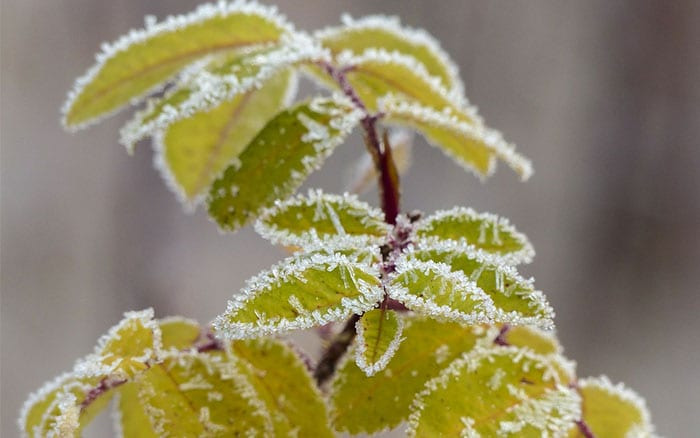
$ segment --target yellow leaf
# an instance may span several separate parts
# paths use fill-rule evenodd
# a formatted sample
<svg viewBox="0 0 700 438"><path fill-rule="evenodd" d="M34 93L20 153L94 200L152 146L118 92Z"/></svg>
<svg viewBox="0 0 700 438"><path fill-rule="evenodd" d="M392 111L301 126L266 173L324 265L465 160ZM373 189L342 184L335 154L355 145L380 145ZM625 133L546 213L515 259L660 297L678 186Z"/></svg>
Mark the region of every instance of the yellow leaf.
<svg viewBox="0 0 700 438"><path fill-rule="evenodd" d="M111 44L105 44L101 53L97 55L97 64L78 80L64 107L64 125L72 129L80 128L114 111L133 100L141 97L172 77L190 63L208 54L277 41L283 34L291 32L291 26L272 9L252 3L236 2L232 3L221 2L202 5L187 15L170 17L161 23L148 22L145 29L133 31Z"/></svg>
<svg viewBox="0 0 700 438"><path fill-rule="evenodd" d="M180 350L191 348L200 336L201 330L200 326L196 321L181 317L167 317L159 320L159 325L162 335L162 346L165 351L173 349Z"/></svg>
<svg viewBox="0 0 700 438"><path fill-rule="evenodd" d="M236 341L231 344L231 352L241 360L241 369L247 377L260 399L265 403L273 422L274 436L289 436L293 433L300 437L332 437L333 435L327 422L326 406L305 365L290 348L282 342L270 338L244 341Z"/></svg>
<svg viewBox="0 0 700 438"><path fill-rule="evenodd" d="M355 355L357 365L364 371L367 376L371 376L385 368L398 349L401 344L404 324L403 320L394 310L374 309L365 313L356 324L356 341Z"/></svg>

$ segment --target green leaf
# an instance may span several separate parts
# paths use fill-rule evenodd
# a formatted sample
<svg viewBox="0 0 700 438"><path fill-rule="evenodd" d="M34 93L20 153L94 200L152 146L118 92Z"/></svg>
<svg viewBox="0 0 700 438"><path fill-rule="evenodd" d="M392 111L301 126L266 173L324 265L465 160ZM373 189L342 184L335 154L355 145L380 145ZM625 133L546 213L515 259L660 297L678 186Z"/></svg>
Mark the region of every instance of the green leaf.
<svg viewBox="0 0 700 438"><path fill-rule="evenodd" d="M578 384L578 389L582 399L583 422L596 437L616 438L635 437L650 437L655 436L654 428L650 421L649 413L644 400L635 393L621 384L613 385L606 376L595 378L581 379ZM572 427L568 437L585 437L579 427Z"/></svg>
<svg viewBox="0 0 700 438"><path fill-rule="evenodd" d="M552 331L546 331L532 327L523 325L521 326L509 326L503 335L503 339L507 344L523 348L527 348L540 355L560 355L562 352L562 348Z"/></svg>
<svg viewBox="0 0 700 438"><path fill-rule="evenodd" d="M358 56L367 49L374 48L409 55L413 57L422 64L430 75L438 77L445 88L454 90L459 93L463 94L463 86L458 75L458 68L434 38L422 29L414 29L402 26L398 17L383 16L379 15L367 16L356 20L346 14L342 18L342 26L330 27L315 33L315 37L319 39L324 46L331 50L333 55L337 55L344 51L349 51Z"/></svg>
<svg viewBox="0 0 700 438"><path fill-rule="evenodd" d="M191 348L200 337L201 327L196 321L181 317L169 317L158 320L162 336L162 346L164 350L183 350Z"/></svg>
<svg viewBox="0 0 700 438"><path fill-rule="evenodd" d="M349 133L362 116L348 100L339 96L332 98L316 98L280 113L266 125L245 150L212 185L207 201L210 214L224 230L235 230L258 216L263 209L272 205L276 199L287 197L294 192L311 172L319 167L323 161Z"/></svg>
<svg viewBox="0 0 700 438"><path fill-rule="evenodd" d="M266 123L285 106L289 97L289 91L295 88L297 79L292 71L286 70L274 76L260 87L237 95L232 99L208 111L195 113L189 117L171 124L163 131L156 132L154 140L157 153L156 164L173 190L185 205L192 208L204 197L213 181L226 167L230 162L241 154Z"/></svg>
<svg viewBox="0 0 700 438"><path fill-rule="evenodd" d="M409 436L425 437L446 436L562 436L580 415L580 398L576 391L561 384L548 358L513 347L491 347L476 349L456 360L437 377L426 384L426 389L420 393L414 402L407 432Z"/></svg>
<svg viewBox="0 0 700 438"><path fill-rule="evenodd" d="M22 409L19 421L20 428L24 434L33 437L39 437L53 434L59 436L73 436L92 420L92 418L104 408L113 394L113 389L138 374L144 371L162 355L160 327L153 318L152 308L138 312L127 312L121 322L110 329L108 333L99 339L95 352L76 362L73 370L58 377L29 396Z"/></svg>
<svg viewBox="0 0 700 438"><path fill-rule="evenodd" d="M496 320L499 316L491 298L473 282L459 272L452 272L447 265L440 263L411 260L399 260L396 265L396 271L388 288L388 292L390 297L404 304L407 308L439 319L448 320L469 324L477 324L497 322L508 322Z"/></svg>
<svg viewBox="0 0 700 438"><path fill-rule="evenodd" d="M453 245L446 241L439 244L424 245L410 253L409 257L425 262L432 261L446 264L454 271L461 272L471 281L489 296L493 302L497 311L500 315L495 318L516 325L523 325L527 324L536 325L546 328L552 328L554 313L541 291L535 290L531 279L527 280L521 277L513 267L500 263L498 259L486 256L480 252L467 250L461 245Z"/></svg>
<svg viewBox="0 0 700 438"><path fill-rule="evenodd" d="M522 180L528 179L532 173L532 167L530 161L516 152L514 145L505 141L500 132L491 129L480 124L468 123L451 113L434 109L420 104L392 96L379 100L379 108L385 115L386 122L414 129L420 132L430 144L441 149L444 153L453 159L465 169L473 172L483 180L495 171L497 159L501 159L520 175Z"/></svg>
<svg viewBox="0 0 700 438"><path fill-rule="evenodd" d="M294 434L301 437L333 437L329 424L326 406L305 365L285 343L270 339L257 339L259 340L236 341L231 344L231 350L241 361L241 369L270 413L273 424L274 436L290 436Z"/></svg>
<svg viewBox="0 0 700 438"><path fill-rule="evenodd" d="M471 350L485 332L481 326L464 326L450 322L442 322L422 317L405 318L404 341L386 368L369 377L357 366L352 355L348 354L339 366L331 386L331 418L335 429L353 434L364 433L374 433L397 426L408 417L412 400L425 384L464 352Z"/></svg>
<svg viewBox="0 0 700 438"><path fill-rule="evenodd" d="M356 342L355 356L358 367L364 371L367 376L371 376L384 369L401 345L404 325L403 319L398 316L397 312L384 309L373 309L365 313L356 324Z"/></svg>
<svg viewBox="0 0 700 438"><path fill-rule="evenodd" d="M225 353L203 353L190 352L178 354L153 367L136 379L139 399L155 433L159 436L241 436L249 434L268 435L272 432L272 425L269 413L262 401L258 399L252 386L245 377L237 370L236 361Z"/></svg>
<svg viewBox="0 0 700 438"><path fill-rule="evenodd" d="M81 128L139 98L171 78L190 63L207 55L251 46L276 42L283 35L291 32L291 26L271 8L261 6L254 3L237 2L233 3L220 2L202 5L187 15L170 17L158 24L148 21L145 29L133 31L111 44L105 44L101 53L97 55L97 63L78 80L63 109L65 126L72 129Z"/></svg>
<svg viewBox="0 0 700 438"><path fill-rule="evenodd" d="M346 194L342 196L326 194L319 190L310 190L306 196L298 195L283 201L277 201L274 206L264 211L256 223L255 228L260 235L276 244L300 247L310 251L319 247L364 247L369 244L379 243L391 229L384 221L384 214L379 210L358 200L356 196Z"/></svg>
<svg viewBox="0 0 700 438"><path fill-rule="evenodd" d="M353 314L360 314L372 308L384 294L375 268L352 261L341 255L312 254L288 259L266 271L248 280L248 287L230 301L226 312L215 319L213 326L220 336L231 339L249 338L323 325L330 322L342 320Z"/></svg>
<svg viewBox="0 0 700 438"><path fill-rule="evenodd" d="M513 265L530 262L534 256L534 250L526 236L519 232L510 224L508 220L489 213L478 213L470 208L456 207L450 210L439 211L419 222L416 228L416 236L419 241L432 244L438 244L442 241L449 241L467 246L467 249L474 248L497 256L501 262Z"/></svg>
<svg viewBox="0 0 700 438"><path fill-rule="evenodd" d="M114 426L117 430L115 430L115 436L133 438L158 438L159 436L153 429L150 420L138 395L139 388L137 383L130 382L123 385L119 388L113 408Z"/></svg>

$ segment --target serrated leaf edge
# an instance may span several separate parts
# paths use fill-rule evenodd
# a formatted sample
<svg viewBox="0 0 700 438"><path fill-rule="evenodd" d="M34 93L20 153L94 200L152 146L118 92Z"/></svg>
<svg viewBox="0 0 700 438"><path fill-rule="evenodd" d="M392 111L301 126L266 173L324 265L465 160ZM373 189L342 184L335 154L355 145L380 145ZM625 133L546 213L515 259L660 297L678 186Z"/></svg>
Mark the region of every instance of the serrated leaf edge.
<svg viewBox="0 0 700 438"><path fill-rule="evenodd" d="M492 254L493 257L497 257L504 263L512 265L517 265L523 263L530 263L535 255L535 250L527 237L516 229L507 218L499 216L495 214L486 212L478 212L468 207L456 206L451 209L445 210L438 210L423 220L419 221L415 228L415 232L418 240L428 244L441 244L441 242L454 242L455 245L463 245L466 250L472 250L475 246L467 243L465 239L453 240L455 239L445 239L433 236L420 236L421 231L427 233L433 231L435 222L445 219L453 219L457 220L462 219L482 221L494 224L501 228L506 232L511 234L516 241L524 247L516 252L512 252L505 254Z"/></svg>
<svg viewBox="0 0 700 438"><path fill-rule="evenodd" d="M308 269L319 269L332 270L336 268L347 269L357 269L379 278L379 273L376 267L356 262L340 254L317 254L290 257L253 277L246 281L247 286L230 300L224 313L216 317L212 325L218 337L225 339L248 339L275 333L279 334L294 330L305 329L341 320L352 314L360 314L374 307L384 293L378 279L375 286L359 280L355 283L361 296L353 299L345 297L341 298L342 307L321 313L317 310L299 315L292 320L284 319L268 323L240 323L230 321L229 315L244 307L248 301L269 290L274 286L287 279L300 276Z"/></svg>
<svg viewBox="0 0 700 438"><path fill-rule="evenodd" d="M273 206L264 209L254 224L255 231L262 237L276 245L297 246L307 250L330 247L338 248L349 247L364 247L368 245L380 243L381 239L374 236L348 236L344 231L340 223L334 225L338 232L338 236L329 236L319 237L313 228L307 233L295 233L281 229L269 220L276 215L282 213L287 209L300 206L309 207L327 202L347 205L351 208L365 211L362 222L374 222L373 225L384 224L384 215L379 209L359 200L357 196L346 192L342 195L328 194L319 189L309 189L306 195L299 194L282 201L276 200ZM385 232L389 232L390 228L387 224Z"/></svg>

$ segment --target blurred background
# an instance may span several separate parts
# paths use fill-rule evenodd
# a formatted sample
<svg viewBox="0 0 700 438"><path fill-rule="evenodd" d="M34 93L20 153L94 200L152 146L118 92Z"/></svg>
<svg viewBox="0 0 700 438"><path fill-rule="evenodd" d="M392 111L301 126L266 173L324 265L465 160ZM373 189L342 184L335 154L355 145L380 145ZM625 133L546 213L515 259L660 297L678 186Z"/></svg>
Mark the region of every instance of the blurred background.
<svg viewBox="0 0 700 438"><path fill-rule="evenodd" d="M403 179L404 208L431 211L460 204L504 215L530 237L538 252L536 260L522 270L547 294L557 312L557 328L569 356L579 362L579 376L606 374L614 381L623 381L646 398L659 432L669 437L695 436L700 428L700 289L700 3L694 0L664 1L600 0L582 1L368 1L277 0L281 11L301 28L314 29L338 22L342 11L358 16L374 13L399 14L405 24L428 29L459 64L469 99L479 107L488 124L499 129L535 162L535 176L524 185L504 166L484 185L417 138L413 167ZM164 15L191 11L198 3L190 0L2 0L1 262L2 398L1 436L16 436L15 418L24 398L46 380L70 368L76 358L90 352L98 336L119 320L123 311L154 306L158 315L183 314L206 322L225 309L227 299L241 287L245 279L283 256L248 229L233 235L221 235L203 211L186 216L152 166L152 150L145 142L131 158L116 141L128 111L75 136L61 131L58 110L74 80L89 67L100 44L142 25L144 14ZM352 137L306 185L340 193L345 186L346 165L364 152L359 136ZM109 436L99 424L91 429L92 436ZM376 204L376 194L370 191L364 198Z"/></svg>

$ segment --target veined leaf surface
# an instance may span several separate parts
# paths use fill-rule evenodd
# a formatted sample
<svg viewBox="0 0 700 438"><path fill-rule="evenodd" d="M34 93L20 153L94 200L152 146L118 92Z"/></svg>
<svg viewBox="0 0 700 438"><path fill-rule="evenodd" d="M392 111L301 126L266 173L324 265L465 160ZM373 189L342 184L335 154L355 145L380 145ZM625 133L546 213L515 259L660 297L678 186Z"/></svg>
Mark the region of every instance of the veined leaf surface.
<svg viewBox="0 0 700 438"><path fill-rule="evenodd" d="M516 230L507 219L488 213L478 213L470 208L456 207L450 210L439 211L419 222L416 228L416 237L429 243L444 241L452 241L456 243L465 245L467 250L472 247L497 256L502 262L514 265L525 262L530 262L534 255L534 250L526 236Z"/></svg>
<svg viewBox="0 0 700 438"><path fill-rule="evenodd" d="M230 351L241 361L240 368L270 413L274 430L274 436L290 436L294 433L301 437L333 437L327 419L326 406L305 365L288 345L270 338L232 342Z"/></svg>
<svg viewBox="0 0 700 438"><path fill-rule="evenodd" d="M370 243L378 243L386 236L390 228L384 221L383 213L378 209L358 200L355 196L346 194L341 196L323 193L319 190L310 190L306 196L298 195L283 201L276 201L274 206L264 211L254 227L259 234L276 244L301 247L307 250L331 245L337 243L344 247L363 247Z"/></svg>
<svg viewBox="0 0 700 438"><path fill-rule="evenodd" d="M364 371L367 376L371 376L384 369L399 348L403 338L404 321L395 311L383 309L372 309L364 314L356 324L356 342L355 356L358 367Z"/></svg>
<svg viewBox="0 0 700 438"><path fill-rule="evenodd" d="M613 385L608 378L604 377L581 379L578 383L578 389L582 399L582 412L585 425L596 437L617 438L635 437L642 438L647 438L655 436L654 429L650 421L649 413L644 400L635 393L621 384ZM585 438L579 426L570 428L569 438Z"/></svg>
<svg viewBox="0 0 700 438"><path fill-rule="evenodd" d="M272 426L269 414L263 402L257 398L255 391L244 375L237 370L235 361L225 353L203 353L190 352L177 354L154 366L147 372L139 376L135 381L138 387L138 397L151 424L152 431L158 436L212 436L223 437L256 434L263 436L271 434Z"/></svg>
<svg viewBox="0 0 700 438"><path fill-rule="evenodd" d="M376 269L350 260L339 254L326 255L314 254L289 259L248 280L248 287L230 301L226 312L215 319L213 326L220 336L232 339L252 338L291 330L308 328L342 320L353 314L360 314L374 307L383 294Z"/></svg>
<svg viewBox="0 0 700 438"><path fill-rule="evenodd" d="M491 298L472 281L459 272L452 272L447 265L440 263L411 260L400 260L396 265L396 271L387 290L390 297L402 303L410 309L439 319L448 320L469 324L479 324L496 322L497 313Z"/></svg>
<svg viewBox="0 0 700 438"><path fill-rule="evenodd" d="M118 109L133 99L139 98L167 80L192 62L208 54L250 46L275 42L283 35L292 32L292 28L274 9L247 2L203 4L193 12L186 15L170 17L161 23L148 21L145 29L133 31L112 44L105 44L101 53L97 55L97 64L78 80L64 107L64 123L68 128L76 129Z"/></svg>
<svg viewBox="0 0 700 438"><path fill-rule="evenodd" d="M417 396L409 422L408 435L419 437L452 436L518 436L531 437L564 435L580 414L580 398L574 389L561 385L549 359L514 347L491 347L476 349L456 360L437 377L426 384L426 389Z"/></svg>
<svg viewBox="0 0 700 438"><path fill-rule="evenodd" d="M343 15L341 26L325 28L314 34L335 56L346 50L358 55L371 48L380 49L412 56L422 64L430 75L438 77L445 88L452 90L459 94L463 94L463 86L459 77L457 66L434 38L422 29L413 29L401 25L398 17L375 15L354 19L348 15Z"/></svg>
<svg viewBox="0 0 700 438"><path fill-rule="evenodd" d="M135 437L142 438L158 438L159 436L153 429L148 415L145 410L145 407L138 395L139 388L137 383L133 382L129 382L121 386L116 396L115 402L112 408L113 412L115 432L115 436L127 438Z"/></svg>
<svg viewBox="0 0 700 438"><path fill-rule="evenodd" d="M171 187L185 205L192 207L202 199L213 181L230 162L241 154L264 126L271 119L286 105L289 96L288 92L296 87L296 76L292 71L288 70L280 73L263 83L261 87L237 95L233 98L208 111L195 113L189 117L170 124L164 131L157 132L154 139L157 152L156 163Z"/></svg>
<svg viewBox="0 0 700 438"><path fill-rule="evenodd" d="M318 168L323 161L348 134L360 119L361 113L354 108L350 102L340 96L332 98L316 98L281 112L264 127L243 152L213 183L207 200L209 212L223 230L235 230L257 217L263 209L272 205L276 199L284 198L292 194L312 171Z"/></svg>
<svg viewBox="0 0 700 438"><path fill-rule="evenodd" d="M460 245L454 245L449 242L443 242L433 245L424 245L410 253L410 257L426 262L432 261L446 264L454 271L461 272L471 281L489 296L493 302L497 313L502 315L495 318L516 325L530 324L552 329L554 312L542 293L534 288L532 281L522 278L513 267L500 262L497 258L489 257L477 251L466 250Z"/></svg>
<svg viewBox="0 0 700 438"><path fill-rule="evenodd" d="M530 161L517 153L514 145L505 141L499 132L486 127L481 124L467 123L448 111L440 111L426 106L393 96L388 96L381 99L378 104L380 109L386 116L386 121L417 130L434 146L439 148L464 168L473 172L483 180L495 171L497 159L501 159L520 175L523 180L528 179L532 173L532 167Z"/></svg>
<svg viewBox="0 0 700 438"><path fill-rule="evenodd" d="M404 341L386 368L369 377L357 365L352 355L348 354L339 366L331 386L331 419L335 429L353 434L364 433L374 433L395 427L409 416L411 403L426 382L436 376L455 359L471 349L486 332L481 326L464 326L451 322L441 322L425 317L415 316L405 318Z"/></svg>

